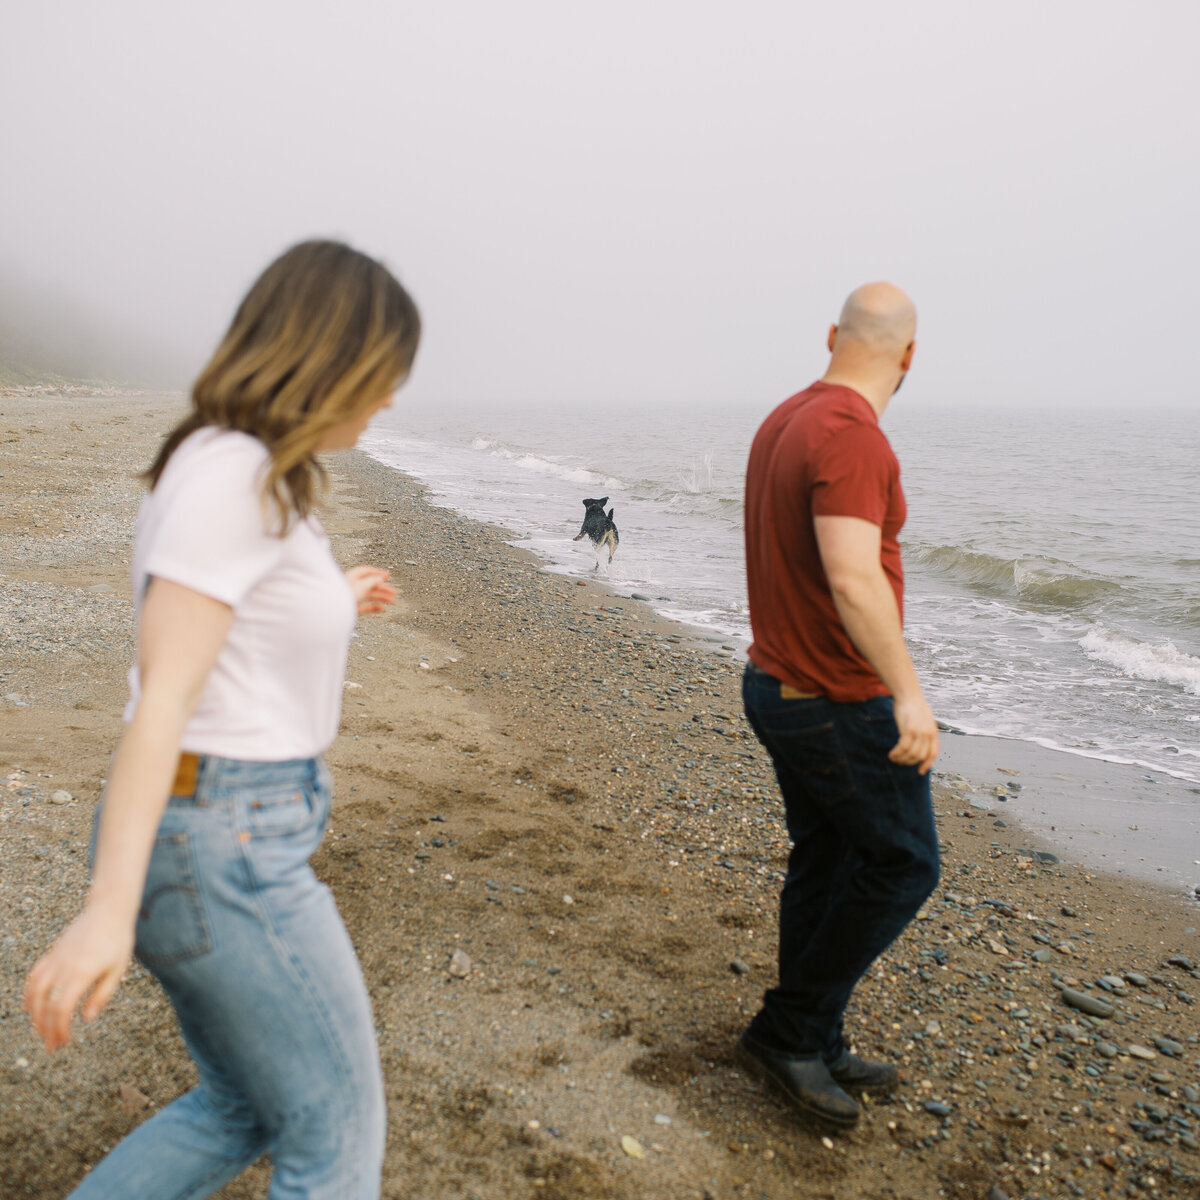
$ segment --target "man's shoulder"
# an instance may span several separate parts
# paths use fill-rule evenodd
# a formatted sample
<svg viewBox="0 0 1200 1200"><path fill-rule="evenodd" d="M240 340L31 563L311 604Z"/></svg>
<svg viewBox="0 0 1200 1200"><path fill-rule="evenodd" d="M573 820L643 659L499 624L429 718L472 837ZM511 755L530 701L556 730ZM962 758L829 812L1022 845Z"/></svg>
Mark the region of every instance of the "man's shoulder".
<svg viewBox="0 0 1200 1200"><path fill-rule="evenodd" d="M839 443L850 442L890 455L890 446L868 402L858 393L846 387L818 382L791 397L776 408L762 425L759 436L765 436L782 448L793 449L807 456L820 453Z"/></svg>

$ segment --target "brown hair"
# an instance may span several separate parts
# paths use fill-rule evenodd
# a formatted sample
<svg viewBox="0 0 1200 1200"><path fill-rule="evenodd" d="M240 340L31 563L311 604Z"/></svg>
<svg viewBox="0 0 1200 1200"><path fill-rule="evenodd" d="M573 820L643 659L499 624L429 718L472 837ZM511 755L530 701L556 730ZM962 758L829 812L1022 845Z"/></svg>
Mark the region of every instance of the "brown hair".
<svg viewBox="0 0 1200 1200"><path fill-rule="evenodd" d="M250 288L222 341L192 388L193 411L169 434L145 477L153 490L175 449L193 432L207 426L241 431L259 438L271 453L262 493L277 506L282 534L295 516L307 517L326 475L313 455L329 428L354 417L404 381L415 355L420 333L420 316L410 296L381 263L337 241L308 241L292 247L273 262Z"/></svg>

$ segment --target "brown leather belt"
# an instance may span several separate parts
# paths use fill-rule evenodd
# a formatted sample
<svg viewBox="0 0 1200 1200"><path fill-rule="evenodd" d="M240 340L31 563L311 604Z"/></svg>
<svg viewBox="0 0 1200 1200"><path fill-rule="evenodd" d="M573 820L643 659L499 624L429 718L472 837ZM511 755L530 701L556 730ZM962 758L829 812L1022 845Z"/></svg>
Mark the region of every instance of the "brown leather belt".
<svg viewBox="0 0 1200 1200"><path fill-rule="evenodd" d="M803 692L785 683L781 683L780 688L780 696L784 699L811 699L820 698L820 694Z"/></svg>
<svg viewBox="0 0 1200 1200"><path fill-rule="evenodd" d="M199 760L199 756L189 752L183 752L180 756L176 774L170 795L174 797L186 797L195 794Z"/></svg>

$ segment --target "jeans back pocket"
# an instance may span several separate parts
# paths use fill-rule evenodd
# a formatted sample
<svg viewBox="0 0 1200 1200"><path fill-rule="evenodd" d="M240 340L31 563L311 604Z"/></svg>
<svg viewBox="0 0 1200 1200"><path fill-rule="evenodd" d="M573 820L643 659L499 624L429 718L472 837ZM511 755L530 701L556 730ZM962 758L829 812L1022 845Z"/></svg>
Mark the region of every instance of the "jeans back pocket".
<svg viewBox="0 0 1200 1200"><path fill-rule="evenodd" d="M244 828L254 838L292 835L303 831L315 822L317 816L314 792L312 788L296 786L282 790L250 792L244 800Z"/></svg>
<svg viewBox="0 0 1200 1200"><path fill-rule="evenodd" d="M155 841L136 925L135 949L138 958L148 966L169 966L206 953L212 949L211 931L198 885L195 858L189 835L185 832L159 833Z"/></svg>

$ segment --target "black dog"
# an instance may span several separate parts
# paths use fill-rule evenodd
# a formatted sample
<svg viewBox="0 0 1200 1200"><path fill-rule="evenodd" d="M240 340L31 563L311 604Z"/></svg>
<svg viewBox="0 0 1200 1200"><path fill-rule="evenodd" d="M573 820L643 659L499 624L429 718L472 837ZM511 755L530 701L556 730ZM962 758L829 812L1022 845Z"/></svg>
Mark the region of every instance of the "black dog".
<svg viewBox="0 0 1200 1200"><path fill-rule="evenodd" d="M597 555L597 563L594 569L598 569L600 553L603 547L608 547L608 560L610 564L619 544L619 535L613 520L615 509L610 509L606 515L603 509L609 497L598 499L583 499L586 513L580 532L573 540L578 541L588 536Z"/></svg>

